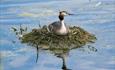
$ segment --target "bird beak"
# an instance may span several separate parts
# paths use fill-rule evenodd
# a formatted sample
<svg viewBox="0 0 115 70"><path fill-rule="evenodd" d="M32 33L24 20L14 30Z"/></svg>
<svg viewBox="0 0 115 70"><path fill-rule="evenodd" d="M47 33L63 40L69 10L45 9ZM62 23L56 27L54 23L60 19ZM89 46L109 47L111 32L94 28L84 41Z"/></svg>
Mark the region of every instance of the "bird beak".
<svg viewBox="0 0 115 70"><path fill-rule="evenodd" d="M68 15L76 15L74 14L68 13Z"/></svg>

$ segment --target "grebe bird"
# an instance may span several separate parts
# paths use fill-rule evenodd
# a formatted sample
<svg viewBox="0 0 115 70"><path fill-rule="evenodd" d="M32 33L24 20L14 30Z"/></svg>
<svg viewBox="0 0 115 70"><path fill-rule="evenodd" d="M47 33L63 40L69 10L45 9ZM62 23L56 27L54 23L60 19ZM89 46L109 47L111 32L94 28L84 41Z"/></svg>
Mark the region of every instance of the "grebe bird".
<svg viewBox="0 0 115 70"><path fill-rule="evenodd" d="M60 21L58 21L51 23L48 27L48 31L54 33L58 35L64 35L68 34L69 30L69 28L65 25L64 20L64 16L69 15L74 15L72 14L71 14L65 11L61 11L59 12L59 16L58 16Z"/></svg>

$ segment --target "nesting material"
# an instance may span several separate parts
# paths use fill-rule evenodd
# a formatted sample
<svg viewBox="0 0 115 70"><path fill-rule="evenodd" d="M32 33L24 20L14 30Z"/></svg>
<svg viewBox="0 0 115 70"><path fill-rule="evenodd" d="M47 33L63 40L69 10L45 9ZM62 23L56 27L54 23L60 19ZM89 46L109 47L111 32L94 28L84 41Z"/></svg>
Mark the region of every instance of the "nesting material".
<svg viewBox="0 0 115 70"><path fill-rule="evenodd" d="M42 26L44 27L38 29L34 29L30 32L25 34L24 36L23 34L22 40L21 38L22 43L28 43L30 45L34 46L38 46L42 48L46 48L47 46L47 49L66 49L70 48L68 49L76 48L80 47L86 44L87 43L93 43L96 39L96 37L92 34L89 33L83 29L79 27L73 26L74 27L69 27L70 32L66 35L57 35L50 32L49 33L46 26Z"/></svg>

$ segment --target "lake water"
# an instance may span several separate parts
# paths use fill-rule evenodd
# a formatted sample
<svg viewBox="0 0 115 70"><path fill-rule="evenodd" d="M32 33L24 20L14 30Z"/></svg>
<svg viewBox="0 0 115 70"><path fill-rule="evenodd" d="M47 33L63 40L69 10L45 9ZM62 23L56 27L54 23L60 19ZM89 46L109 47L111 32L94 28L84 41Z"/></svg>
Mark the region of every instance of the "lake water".
<svg viewBox="0 0 115 70"><path fill-rule="evenodd" d="M69 16L65 17L65 21L69 26L73 26L73 25L81 27L87 31L93 34L97 37L97 39L94 44L89 44L85 45L83 49L80 49L82 48L70 50L65 57L65 62L66 66L68 69L77 70L115 70L115 0L0 0L0 70L62 70L62 63L63 63L61 58L57 58L51 51L41 50L39 52L39 56L37 64L35 61L36 57L36 49L26 44L22 44L15 34L12 30L11 28L16 26L18 29L21 24L23 28L24 27L28 27L28 31L31 31L31 29L40 27L39 26L40 23L43 27L43 25L47 25L52 22L58 20L58 18L57 18L59 10L65 10L71 13L73 13L77 15L75 16ZM97 50L96 52L92 51L87 48L89 45L96 48Z"/></svg>

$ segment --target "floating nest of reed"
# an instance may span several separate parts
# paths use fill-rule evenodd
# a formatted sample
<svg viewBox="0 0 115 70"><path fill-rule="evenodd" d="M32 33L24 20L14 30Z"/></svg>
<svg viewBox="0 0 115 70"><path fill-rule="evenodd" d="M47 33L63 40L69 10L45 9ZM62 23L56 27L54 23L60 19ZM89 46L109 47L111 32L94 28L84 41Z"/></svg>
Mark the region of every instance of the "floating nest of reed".
<svg viewBox="0 0 115 70"><path fill-rule="evenodd" d="M79 27L73 26L74 27L69 27L70 32L66 35L58 35L48 32L47 28L48 27L44 26L41 28L37 29L33 29L31 32L24 34L22 38L21 37L21 42L24 43L26 43L30 45L39 47L43 48L47 49L46 48L51 50L52 49L68 49L77 48L83 46L88 43L94 43L96 39L95 35L92 34Z"/></svg>

